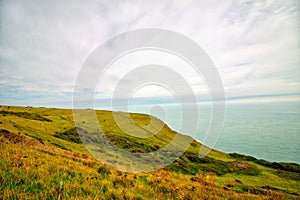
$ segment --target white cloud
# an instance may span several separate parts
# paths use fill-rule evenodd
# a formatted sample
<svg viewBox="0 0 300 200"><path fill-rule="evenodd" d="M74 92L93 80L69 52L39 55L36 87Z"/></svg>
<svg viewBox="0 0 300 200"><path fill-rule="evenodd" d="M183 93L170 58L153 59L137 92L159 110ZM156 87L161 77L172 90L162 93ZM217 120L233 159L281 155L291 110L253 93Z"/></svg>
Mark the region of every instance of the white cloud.
<svg viewBox="0 0 300 200"><path fill-rule="evenodd" d="M82 64L92 50L96 48L99 44L112 36L125 31L139 28L152 27L173 30L188 36L202 46L214 62L219 70L228 97L247 95L284 94L300 93L299 83L300 79L299 69L300 63L300 42L299 38L300 28L299 16L300 5L298 1L202 1L131 1L45 1L41 2L31 1L6 1L0 2L0 68L1 78L0 83L3 87L1 96L6 97L6 101L0 103L15 102L31 103L30 94L38 93L42 97L52 96L54 101L63 98L70 100L76 78ZM111 72L105 86L106 91L113 90L113 82L120 78L120 71L116 70ZM198 94L204 91L200 81L191 73L187 73L190 83ZM153 87L147 91L154 93ZM139 92L139 96L148 92Z"/></svg>

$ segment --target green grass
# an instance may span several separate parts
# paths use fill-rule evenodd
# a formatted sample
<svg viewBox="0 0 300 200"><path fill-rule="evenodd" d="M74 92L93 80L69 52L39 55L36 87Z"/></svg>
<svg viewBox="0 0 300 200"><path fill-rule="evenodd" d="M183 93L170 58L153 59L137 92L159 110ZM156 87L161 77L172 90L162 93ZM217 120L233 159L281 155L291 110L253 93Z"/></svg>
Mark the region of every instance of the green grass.
<svg viewBox="0 0 300 200"><path fill-rule="evenodd" d="M72 110L66 109L0 106L0 199L95 199L211 199L298 199L300 194L299 187L299 174L300 168L298 164L270 162L239 154L227 154L213 149L204 159L198 157L201 144L187 136L178 133L172 130L160 120L148 115L134 113L130 114L119 112L113 113L109 111L96 111L103 136L99 137L100 131L90 123L88 116L83 116L79 129L75 129ZM117 146L129 152L140 153L153 152L165 146L178 135L179 139L167 152L174 155L184 141L191 139L192 143L184 153L170 165L160 170L149 173L134 174L117 171L104 165L101 161L95 159L81 142L77 130L81 133L90 144L98 144L95 148L101 153L110 155L110 161L118 163L122 157L111 150L98 148L100 144L105 144L104 136ZM121 120L123 130L115 123L114 116ZM143 138L135 137L140 134ZM159 161L160 157L153 161Z"/></svg>

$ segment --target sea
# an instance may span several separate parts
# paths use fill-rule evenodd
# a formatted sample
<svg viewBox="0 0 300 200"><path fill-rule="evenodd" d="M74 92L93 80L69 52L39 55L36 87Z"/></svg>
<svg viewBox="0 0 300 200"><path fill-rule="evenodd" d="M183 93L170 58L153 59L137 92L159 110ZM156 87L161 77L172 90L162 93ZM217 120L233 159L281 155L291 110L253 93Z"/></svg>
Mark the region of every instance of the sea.
<svg viewBox="0 0 300 200"><path fill-rule="evenodd" d="M227 102L225 120L219 136L212 148L228 153L236 152L241 154L253 156L258 159L263 159L274 162L290 162L300 164L300 101L284 101L274 102L270 101L264 102ZM174 104L164 104L162 105L132 105L127 108L129 112L145 113L155 115L166 123L174 130L180 132L180 127L182 120L182 106ZM187 130L184 134L190 135L201 142L205 144L205 138L208 134L207 131L211 123L211 105L206 103L203 104L199 103L198 106L199 121L198 128L195 133L190 133Z"/></svg>

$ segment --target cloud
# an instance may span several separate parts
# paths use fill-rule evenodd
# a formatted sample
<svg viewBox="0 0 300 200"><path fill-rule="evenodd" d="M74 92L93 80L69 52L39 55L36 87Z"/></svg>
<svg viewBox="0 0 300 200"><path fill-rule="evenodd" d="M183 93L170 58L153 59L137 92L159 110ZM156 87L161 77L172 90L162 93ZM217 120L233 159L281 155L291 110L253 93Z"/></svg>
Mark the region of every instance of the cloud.
<svg viewBox="0 0 300 200"><path fill-rule="evenodd" d="M300 5L298 1L208 1L109 1L45 1L41 2L31 1L4 1L0 2L0 77L2 104L31 104L34 99L43 99L47 104L46 99L50 99L52 106L63 99L69 108L71 104L72 94L77 76L83 63L90 53L101 43L111 37L122 32L135 29L152 27L172 30L183 34L195 41L207 52L219 70L228 97L256 95L293 94L300 93L299 83L300 79L299 64L300 42L299 38L300 26L299 18ZM129 59L127 63L129 67L124 69L116 68L109 72L99 98L107 98L114 89L114 85L130 67L133 62ZM181 72L188 78L192 88L198 95L209 95L201 79L190 71L184 72L180 64L172 63L173 68ZM162 91L149 88L139 92L139 96L160 95Z"/></svg>

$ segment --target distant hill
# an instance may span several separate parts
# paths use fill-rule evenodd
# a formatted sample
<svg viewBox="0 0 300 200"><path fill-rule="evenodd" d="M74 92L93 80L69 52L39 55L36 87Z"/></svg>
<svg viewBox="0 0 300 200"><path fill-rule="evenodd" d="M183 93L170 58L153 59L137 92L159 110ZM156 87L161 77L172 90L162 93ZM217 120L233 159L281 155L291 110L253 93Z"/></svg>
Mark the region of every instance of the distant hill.
<svg viewBox="0 0 300 200"><path fill-rule="evenodd" d="M152 199L300 199L300 168L299 164L270 162L235 153L229 154L214 150L209 153L206 157L202 158L198 156L201 145L198 141L194 140L184 154L170 165L156 171L148 173L128 173L115 170L105 165L100 161L94 158L82 143L78 135L78 130L84 135L88 135L92 142L94 133L87 121L83 120L79 129L75 129L72 110L68 109L42 108L7 106L0 106L0 199ZM139 154L156 151L169 143L176 135L183 141L191 138L171 130L168 126L158 119L149 115L132 113L129 119L127 113L96 110L103 134L117 146L127 151ZM146 137L138 138L124 132L114 121L113 114L122 118L123 125L130 131ZM102 154L110 154L109 162L118 164L120 155L105 149L101 149L101 144L98 150ZM96 142L100 144L106 140L97 138ZM177 143L174 147L174 151L181 146ZM160 162L159 157L152 162ZM156 134L158 127L163 128ZM152 122L154 126L146 126Z"/></svg>

